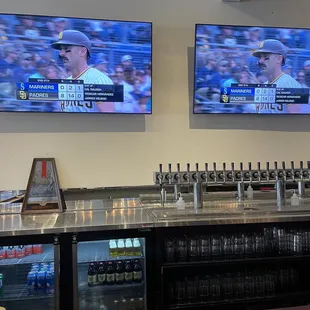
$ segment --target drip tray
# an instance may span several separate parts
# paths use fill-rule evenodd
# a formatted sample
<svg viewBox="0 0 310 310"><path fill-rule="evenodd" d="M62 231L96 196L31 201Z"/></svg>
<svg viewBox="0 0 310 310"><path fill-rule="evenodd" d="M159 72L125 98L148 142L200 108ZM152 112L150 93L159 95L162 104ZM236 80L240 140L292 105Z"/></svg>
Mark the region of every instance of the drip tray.
<svg viewBox="0 0 310 310"><path fill-rule="evenodd" d="M192 203L186 205L185 210L177 210L175 204L167 204L162 208L158 208L148 211L153 218L157 221L196 221L215 219L229 219L252 218L264 218L285 217L289 216L293 217L306 216L310 216L310 210L309 205L305 206L301 206L298 208L293 208L290 206L286 206L281 209L276 208L276 202L269 205L259 206L256 204L252 205L248 203L231 204L219 206L204 205L202 209L195 210Z"/></svg>

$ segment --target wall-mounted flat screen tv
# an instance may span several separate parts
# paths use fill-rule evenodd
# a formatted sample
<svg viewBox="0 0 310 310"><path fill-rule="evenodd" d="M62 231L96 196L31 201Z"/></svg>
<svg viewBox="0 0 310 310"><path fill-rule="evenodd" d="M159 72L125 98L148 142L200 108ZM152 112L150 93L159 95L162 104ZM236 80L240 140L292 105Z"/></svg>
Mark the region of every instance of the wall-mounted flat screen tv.
<svg viewBox="0 0 310 310"><path fill-rule="evenodd" d="M241 26L223 25L197 24L195 34L194 113L203 114L310 114L309 94L310 82L310 29Z"/></svg>
<svg viewBox="0 0 310 310"><path fill-rule="evenodd" d="M10 14L0 14L0 112L34 112L89 113L152 114L152 23L148 22L124 21L90 19L82 18Z"/></svg>

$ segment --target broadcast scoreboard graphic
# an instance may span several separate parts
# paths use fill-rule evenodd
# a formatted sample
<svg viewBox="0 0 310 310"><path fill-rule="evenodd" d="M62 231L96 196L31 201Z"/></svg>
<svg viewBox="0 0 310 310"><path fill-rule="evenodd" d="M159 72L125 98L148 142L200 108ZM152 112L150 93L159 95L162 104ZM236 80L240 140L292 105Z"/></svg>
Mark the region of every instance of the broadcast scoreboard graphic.
<svg viewBox="0 0 310 310"><path fill-rule="evenodd" d="M263 103L270 104L308 104L309 100L309 88L277 88L275 84L232 84L231 87L227 87L221 88L220 101L221 103L230 104L259 104Z"/></svg>
<svg viewBox="0 0 310 310"><path fill-rule="evenodd" d="M82 101L115 102L124 102L123 85L106 85L84 84L84 80L65 80L67 79L59 80L33 79L29 79L29 82L23 83L17 83L16 92L16 99L18 100L45 101Z"/></svg>

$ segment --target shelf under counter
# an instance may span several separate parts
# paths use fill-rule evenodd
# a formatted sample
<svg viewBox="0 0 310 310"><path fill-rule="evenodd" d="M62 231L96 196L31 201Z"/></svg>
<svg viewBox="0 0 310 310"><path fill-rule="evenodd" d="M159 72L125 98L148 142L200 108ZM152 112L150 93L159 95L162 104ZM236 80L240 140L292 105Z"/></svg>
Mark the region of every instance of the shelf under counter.
<svg viewBox="0 0 310 310"><path fill-rule="evenodd" d="M28 295L27 285L25 284L18 284L14 285L4 285L4 292L3 297L0 298L0 303L3 302L12 302L29 300L31 301L45 299L53 299L55 295L45 295L47 294L41 295L35 295L37 294L32 295Z"/></svg>
<svg viewBox="0 0 310 310"><path fill-rule="evenodd" d="M121 291L130 290L139 290L144 289L145 282L133 282L131 283L118 284L106 285L108 284L103 285L97 284L99 285L88 286L87 284L83 283L84 284L79 284L78 288L80 293L82 294L92 292L103 292L108 295L117 293Z"/></svg>
<svg viewBox="0 0 310 310"><path fill-rule="evenodd" d="M99 240L101 241L79 242L78 245L78 265L92 262L109 261L126 260L145 259L143 255L139 256L109 256L109 240ZM142 254L144 251L144 246L140 239L141 249L142 247Z"/></svg>
<svg viewBox="0 0 310 310"><path fill-rule="evenodd" d="M214 265L218 265L235 264L246 263L248 264L253 263L276 262L297 261L301 261L310 260L310 254L305 255L285 256L268 256L248 258L232 259L221 260L199 261L193 261L171 262L165 262L162 266L163 269L178 268L183 268L190 267L188 268Z"/></svg>

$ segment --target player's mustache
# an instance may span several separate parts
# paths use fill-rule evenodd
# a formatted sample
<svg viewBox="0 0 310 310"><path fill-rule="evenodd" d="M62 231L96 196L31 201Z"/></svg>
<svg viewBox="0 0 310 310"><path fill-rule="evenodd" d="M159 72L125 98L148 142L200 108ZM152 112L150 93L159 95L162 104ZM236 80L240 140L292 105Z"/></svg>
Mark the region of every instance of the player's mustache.
<svg viewBox="0 0 310 310"><path fill-rule="evenodd" d="M59 58L61 61L68 60L66 57L62 56L59 55Z"/></svg>
<svg viewBox="0 0 310 310"><path fill-rule="evenodd" d="M261 68L265 68L266 66L264 64L258 63L258 66Z"/></svg>

